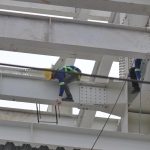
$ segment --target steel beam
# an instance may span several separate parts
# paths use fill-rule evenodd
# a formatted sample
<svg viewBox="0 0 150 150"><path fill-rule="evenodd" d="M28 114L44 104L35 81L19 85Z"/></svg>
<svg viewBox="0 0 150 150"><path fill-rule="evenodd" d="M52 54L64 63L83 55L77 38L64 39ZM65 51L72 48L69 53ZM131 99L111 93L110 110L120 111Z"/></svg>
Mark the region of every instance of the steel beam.
<svg viewBox="0 0 150 150"><path fill-rule="evenodd" d="M95 66L94 70L93 68L93 73L91 74L94 74L108 76L108 74L109 72L114 58L111 56L103 56L103 57L99 59L101 59L101 63L99 65L99 62L96 62L96 64L94 64L99 66ZM95 117L95 113L96 113L95 111L87 110L80 110L79 115L77 122L77 124L79 127L83 127L90 128L92 127L92 124ZM108 79L94 78L93 81L101 83L108 83L109 81Z"/></svg>
<svg viewBox="0 0 150 150"><path fill-rule="evenodd" d="M112 64L114 60L114 58L115 57L111 56L104 55L102 59L101 58L101 62L98 69L97 70L97 75L100 75L109 76L109 74ZM110 82L109 81L108 79L96 78L95 77L95 82L106 83Z"/></svg>
<svg viewBox="0 0 150 150"><path fill-rule="evenodd" d="M43 4L37 4L31 3L33 4L26 2L22 2L10 0L1 0L0 3L0 13L2 14L4 11L6 14L7 10L14 11L18 11L18 13L21 12L32 13L36 13L40 15L40 14L44 14L48 16L48 15L53 16L51 15L60 16L74 17L75 15L75 10L74 8L58 7L60 6L56 7L52 6ZM9 11L8 12L9 14Z"/></svg>
<svg viewBox="0 0 150 150"><path fill-rule="evenodd" d="M96 111L89 110L81 109L79 113L79 115L77 121L77 125L78 127L87 128L91 128L95 118L95 115Z"/></svg>
<svg viewBox="0 0 150 150"><path fill-rule="evenodd" d="M19 109L5 107L0 107L0 120L14 121L23 122L38 123L37 117L36 115L36 111ZM72 113L68 114L70 115L65 115L61 113L61 118L58 119L58 125L64 126L77 127L76 120L79 118L75 115L72 115ZM55 113L51 112L41 112L40 124L41 123L43 123L42 121L46 121L44 123L51 124L56 124L56 117ZM106 118L95 118L95 116L92 122L92 126L87 128L98 129L102 128L103 125L106 120ZM110 119L108 123L106 128L104 129L111 131L116 131L118 124L118 120L114 119ZM4 101L0 101L0 104L4 103L2 102ZM20 105L22 105L21 103ZM89 122L88 123L89 125Z"/></svg>
<svg viewBox="0 0 150 150"><path fill-rule="evenodd" d="M59 91L58 83L54 81L49 81L30 78L26 78L9 76L2 75L0 79L0 98L3 99L17 101L29 102L33 103L50 104L56 104L56 101L58 97L58 89ZM107 112L110 112L111 109L116 100L120 90L122 83L118 83L117 87L115 82L115 88L112 87L106 88L99 84L99 85L94 84L92 83L88 83L90 84L79 82L81 83L74 83L70 84L70 89L73 96L74 102L74 103L63 102L62 105L66 106L75 107L94 110L99 110ZM121 93L120 99L118 103L118 106L115 112L121 114L124 106L127 102L124 99L124 92Z"/></svg>
<svg viewBox="0 0 150 150"><path fill-rule="evenodd" d="M117 25L101 24L91 24L93 23L86 24L86 22L80 22L64 20L59 19L55 20L42 19L18 17L1 15L0 18L0 28L4 29L0 31L0 49L19 52L34 53L38 54L53 55L63 56L72 58L73 57L83 58L90 59L99 59L100 54L113 55L121 55L142 57L149 53L150 53L150 46L149 42L150 40L149 31L147 28L129 27Z"/></svg>
<svg viewBox="0 0 150 150"><path fill-rule="evenodd" d="M149 0L108 0L110 1L104 0L60 0L46 0L47 4L54 5L65 6L69 7L82 8L96 10L110 11L115 12L129 13L145 15L150 15L150 4ZM40 0L17 0L20 1L24 1L36 3L45 3Z"/></svg>
<svg viewBox="0 0 150 150"><path fill-rule="evenodd" d="M79 20L86 21L89 19L90 10L83 9L77 8L76 11L76 15L75 19Z"/></svg>
<svg viewBox="0 0 150 150"><path fill-rule="evenodd" d="M78 148L87 149L89 150L92 146L97 136L98 130L69 127L52 125L40 124L24 122L3 121L1 119L0 124L0 139L4 141L8 141L28 143L30 144L56 146L56 145L73 148ZM146 135L130 134L120 133L118 132L104 131L102 135L97 142L94 148L94 150L110 150L108 149L116 150L120 150L120 146L122 150L141 150L141 149L145 150L149 149L150 145L150 136ZM11 135L16 135L14 136Z"/></svg>
<svg viewBox="0 0 150 150"><path fill-rule="evenodd" d="M80 20L84 18L82 17L87 16L83 19L86 20L87 21L88 19L97 20L108 20L109 16L110 15L103 16L103 14L100 14L102 13L98 11L98 14L93 13L93 11L90 13L86 12L90 10L81 9L83 10L80 13L76 12L76 8L67 7L59 6L50 5L35 3L26 2L22 2L10 0L1 0L0 3L0 14L6 13L7 12L8 14L15 13L19 13L23 15L24 14L29 14L31 13L40 18L40 16L51 17L57 17L59 18L64 17L68 17L68 19L75 18L76 20Z"/></svg>

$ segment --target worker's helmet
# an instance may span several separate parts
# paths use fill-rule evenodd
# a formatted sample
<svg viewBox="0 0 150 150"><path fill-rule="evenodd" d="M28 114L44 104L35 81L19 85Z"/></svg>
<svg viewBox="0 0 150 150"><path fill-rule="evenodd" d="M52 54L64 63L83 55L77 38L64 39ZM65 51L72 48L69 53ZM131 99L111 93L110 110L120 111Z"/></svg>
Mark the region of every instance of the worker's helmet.
<svg viewBox="0 0 150 150"><path fill-rule="evenodd" d="M52 71L44 71L44 76L46 80L51 80L53 78L53 74Z"/></svg>

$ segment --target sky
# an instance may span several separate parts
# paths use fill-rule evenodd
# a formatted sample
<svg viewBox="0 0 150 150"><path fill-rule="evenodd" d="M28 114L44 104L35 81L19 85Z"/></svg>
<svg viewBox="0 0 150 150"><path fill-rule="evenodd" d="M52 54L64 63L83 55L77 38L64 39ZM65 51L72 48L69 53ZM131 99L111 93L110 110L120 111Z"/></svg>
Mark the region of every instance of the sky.
<svg viewBox="0 0 150 150"><path fill-rule="evenodd" d="M52 65L56 65L55 64L59 58L60 57L52 56L43 55L31 54L15 52L1 51L0 52L0 63L2 63L18 65L43 68L51 68ZM2 100L0 102L0 107L5 107L23 109L32 110L36 110L36 105L31 103L18 102ZM80 68L82 72L82 73L91 74L94 66L95 62L94 60L90 60L76 59L75 63L74 65ZM109 75L109 76L114 77L119 77L119 63L117 62L113 62ZM109 114L97 111L95 116L98 117L102 117L107 118ZM48 106L49 105L44 105L42 104L40 108L41 108L41 111L46 111ZM73 110L73 114L77 115L79 113L79 109L75 108ZM117 115L116 117L111 115L112 118L118 119ZM89 67L84 67L87 66Z"/></svg>

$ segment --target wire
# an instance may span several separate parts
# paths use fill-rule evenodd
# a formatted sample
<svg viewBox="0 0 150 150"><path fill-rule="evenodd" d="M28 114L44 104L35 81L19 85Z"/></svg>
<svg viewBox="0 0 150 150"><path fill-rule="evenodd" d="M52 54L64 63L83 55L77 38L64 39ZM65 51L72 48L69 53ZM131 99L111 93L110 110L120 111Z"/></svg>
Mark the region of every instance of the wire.
<svg viewBox="0 0 150 150"><path fill-rule="evenodd" d="M123 90L126 83L126 80L123 85L117 98L115 104L114 104L112 109L104 125L98 134L98 135L95 140L93 146L92 144L91 150L93 150L94 147L101 135L107 123L108 122L111 115L115 108L117 103L119 100L121 94Z"/></svg>
<svg viewBox="0 0 150 150"><path fill-rule="evenodd" d="M85 76L97 78L100 78L114 80L124 81L131 82L136 82L146 84L150 84L150 81L137 80L125 78L119 78L104 76L100 75L88 74L82 73L78 73L66 72L69 74L75 74ZM34 70L43 71L49 71L56 72L59 70L55 70L46 68L39 68L27 66L14 65L12 64L0 63L0 65L5 66L15 67L22 68L30 69ZM60 70L59 71L60 73Z"/></svg>

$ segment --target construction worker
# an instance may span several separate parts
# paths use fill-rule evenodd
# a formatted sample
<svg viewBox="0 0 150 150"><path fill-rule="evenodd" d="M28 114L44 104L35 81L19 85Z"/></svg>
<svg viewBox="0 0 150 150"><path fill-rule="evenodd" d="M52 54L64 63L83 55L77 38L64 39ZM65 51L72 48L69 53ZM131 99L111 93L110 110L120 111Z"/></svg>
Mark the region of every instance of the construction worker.
<svg viewBox="0 0 150 150"><path fill-rule="evenodd" d="M59 82L60 89L59 92L59 101L72 101L73 103L73 98L69 88L68 85L70 83L74 81L80 80L80 78L81 74L80 76L81 71L80 69L74 66L64 66L64 67L54 72L53 71L52 78L53 79L57 79ZM62 98L64 91L65 91L67 97L63 99Z"/></svg>
<svg viewBox="0 0 150 150"><path fill-rule="evenodd" d="M136 80L140 80L141 78L141 68L140 70L141 66L142 59L137 58L137 59L134 60L133 65L129 70L129 77L132 79ZM140 88L138 82L132 82L132 87L134 88L132 92L131 93L133 94L140 91Z"/></svg>

